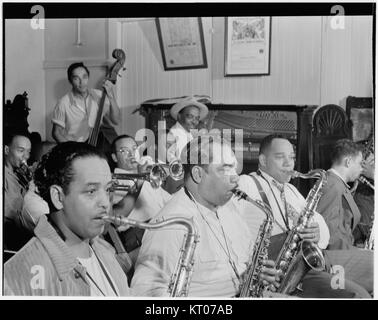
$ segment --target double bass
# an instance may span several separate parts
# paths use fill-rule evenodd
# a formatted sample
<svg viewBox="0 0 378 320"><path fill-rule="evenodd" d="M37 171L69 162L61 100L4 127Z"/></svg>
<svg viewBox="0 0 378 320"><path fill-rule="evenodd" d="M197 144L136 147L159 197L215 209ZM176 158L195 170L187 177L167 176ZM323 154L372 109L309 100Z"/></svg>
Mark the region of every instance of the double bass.
<svg viewBox="0 0 378 320"><path fill-rule="evenodd" d="M103 87L101 98L99 103L98 110L94 126L91 130L87 143L93 146L97 146L98 148L102 150L106 153L110 150L110 145L111 141L117 137L117 133L115 131L113 127L107 127L102 124L103 113L106 95L106 91ZM113 58L117 61L110 67L104 80L108 80L115 84L120 70L125 70L124 66L125 60L125 52L121 49L114 49L112 53Z"/></svg>
<svg viewBox="0 0 378 320"><path fill-rule="evenodd" d="M117 136L117 134L113 128L108 128L101 126L106 95L106 90L103 88L98 110L94 126L91 131L87 143L100 149L105 153L110 152L110 142L106 143L106 139L104 135L104 129L108 131L112 137L108 140L114 140ZM127 252L115 228L112 224L108 224L104 233L105 239L109 239L115 248L116 252L116 258L126 275L132 268L132 261ZM114 49L112 55L117 60L109 70L104 81L108 80L115 84L120 70L124 70L125 54L122 49ZM109 214L112 215L112 207ZM99 135L101 130L102 137Z"/></svg>

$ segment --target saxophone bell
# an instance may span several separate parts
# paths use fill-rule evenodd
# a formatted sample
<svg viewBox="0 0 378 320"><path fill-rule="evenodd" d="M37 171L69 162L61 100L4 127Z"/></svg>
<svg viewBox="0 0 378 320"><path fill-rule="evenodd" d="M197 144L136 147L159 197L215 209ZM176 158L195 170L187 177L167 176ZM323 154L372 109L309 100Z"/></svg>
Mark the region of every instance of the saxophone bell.
<svg viewBox="0 0 378 320"><path fill-rule="evenodd" d="M301 240L298 230L306 227L314 214L324 186L327 180L325 171L321 169L315 169L306 174L298 173L294 174L298 177L307 179L320 177L310 191L306 199L306 204L299 217L297 225L291 230L287 236L275 262L276 268L282 276L278 292L286 294L291 294L297 287L306 273L311 269L318 271L324 270L325 266L325 259L321 250L316 244L307 240Z"/></svg>

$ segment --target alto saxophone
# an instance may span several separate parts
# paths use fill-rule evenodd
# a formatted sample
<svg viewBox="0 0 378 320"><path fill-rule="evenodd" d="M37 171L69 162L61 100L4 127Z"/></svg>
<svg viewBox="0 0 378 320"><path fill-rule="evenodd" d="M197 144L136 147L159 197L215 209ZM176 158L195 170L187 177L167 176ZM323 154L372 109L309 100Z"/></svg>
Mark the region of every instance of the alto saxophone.
<svg viewBox="0 0 378 320"><path fill-rule="evenodd" d="M233 190L233 192L239 199L243 199L253 204L259 208L265 213L266 217L259 229L257 237L255 242L251 259L247 267L245 279L241 285L240 290L240 297L262 297L263 291L265 287L262 283L259 278L263 265L263 261L268 259L268 248L270 244L270 238L274 220L271 208L262 201L252 199L244 192L238 189Z"/></svg>
<svg viewBox="0 0 378 320"><path fill-rule="evenodd" d="M192 272L193 272L194 254L197 243L199 240L199 235L192 220L184 217L175 217L156 223L146 223L119 216L104 216L104 220L118 226L123 225L127 225L149 230L154 229L158 229L165 226L175 224L182 224L187 230L180 253L179 259L174 272L171 277L168 287L168 292L171 297L184 297L188 295Z"/></svg>
<svg viewBox="0 0 378 320"><path fill-rule="evenodd" d="M319 177L319 178L309 193L306 199L306 204L299 217L297 225L289 232L275 262L275 266L278 271L281 278L279 287L276 292L287 294L291 294L296 288L306 273L311 269L318 271L324 270L325 266L325 260L321 250L317 245L309 241L301 240L298 231L303 228L308 226L309 221L313 215L322 193L322 189L326 182L326 171L319 169L315 169L306 174L293 171L292 176L307 179Z"/></svg>

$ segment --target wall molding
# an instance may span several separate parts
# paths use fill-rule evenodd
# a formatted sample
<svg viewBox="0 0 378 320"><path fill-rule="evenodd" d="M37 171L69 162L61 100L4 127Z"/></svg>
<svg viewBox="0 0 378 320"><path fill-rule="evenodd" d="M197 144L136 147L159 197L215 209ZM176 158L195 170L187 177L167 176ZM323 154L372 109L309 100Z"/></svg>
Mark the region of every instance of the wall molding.
<svg viewBox="0 0 378 320"><path fill-rule="evenodd" d="M106 59L86 59L78 58L76 59L54 60L47 60L43 61L43 69L65 69L71 64L75 62L82 62L88 67L104 67L104 68L108 66L115 61L113 60L115 59L110 60Z"/></svg>

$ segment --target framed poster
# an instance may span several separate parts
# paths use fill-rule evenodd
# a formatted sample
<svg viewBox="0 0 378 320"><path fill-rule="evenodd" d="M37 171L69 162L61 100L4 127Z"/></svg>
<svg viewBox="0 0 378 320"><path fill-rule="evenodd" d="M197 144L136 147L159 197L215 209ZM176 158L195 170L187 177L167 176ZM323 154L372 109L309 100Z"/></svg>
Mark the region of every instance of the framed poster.
<svg viewBox="0 0 378 320"><path fill-rule="evenodd" d="M271 17L225 17L225 76L265 75L270 74L270 49L271 27Z"/></svg>
<svg viewBox="0 0 378 320"><path fill-rule="evenodd" d="M156 18L156 23L158 35L162 56L164 70L168 71L173 70L188 69L207 68L207 62L203 31L202 22L200 17L186 18Z"/></svg>

